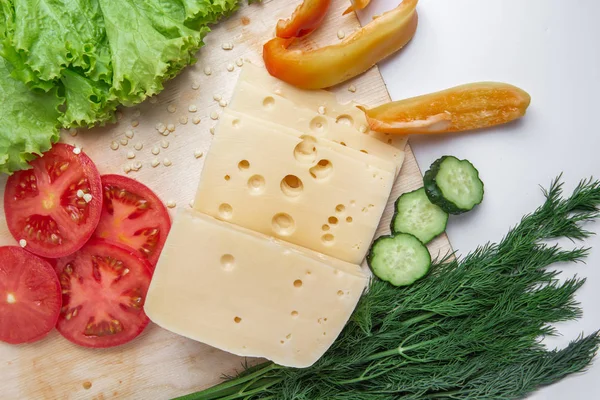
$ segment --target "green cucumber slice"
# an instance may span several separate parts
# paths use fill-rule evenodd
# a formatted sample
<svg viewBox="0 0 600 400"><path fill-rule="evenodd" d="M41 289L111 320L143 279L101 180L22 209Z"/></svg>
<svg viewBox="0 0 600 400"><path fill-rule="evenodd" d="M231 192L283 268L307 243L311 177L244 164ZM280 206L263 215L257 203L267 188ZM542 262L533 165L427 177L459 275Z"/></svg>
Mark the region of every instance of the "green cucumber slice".
<svg viewBox="0 0 600 400"><path fill-rule="evenodd" d="M449 215L438 206L430 202L424 188L421 188L411 192L405 193L398 198L395 204L395 213L392 220L391 229L393 233L408 233L413 235L425 244L429 242L438 235L445 231Z"/></svg>

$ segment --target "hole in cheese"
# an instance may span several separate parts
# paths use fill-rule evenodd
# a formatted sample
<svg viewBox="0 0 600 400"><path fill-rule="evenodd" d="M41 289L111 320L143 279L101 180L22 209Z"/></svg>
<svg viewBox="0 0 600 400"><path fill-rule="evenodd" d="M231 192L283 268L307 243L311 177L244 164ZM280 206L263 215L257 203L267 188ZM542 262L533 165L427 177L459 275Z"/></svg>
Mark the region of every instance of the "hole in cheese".
<svg viewBox="0 0 600 400"><path fill-rule="evenodd" d="M229 181L231 177L229 175L225 175L224 178L225 181Z"/></svg>
<svg viewBox="0 0 600 400"><path fill-rule="evenodd" d="M236 323L239 323L243 320L239 317L237 315L234 319L235 324Z"/></svg>
<svg viewBox="0 0 600 400"><path fill-rule="evenodd" d="M265 180L263 176L261 175L254 175L248 179L248 187L251 194L256 195L263 193L265 189Z"/></svg>
<svg viewBox="0 0 600 400"><path fill-rule="evenodd" d="M302 141L297 144L294 150L294 156L297 161L304 164L313 164L316 160L317 157L316 140L313 136L308 135L304 135L301 137Z"/></svg>
<svg viewBox="0 0 600 400"><path fill-rule="evenodd" d="M329 224L334 225L338 223L338 218L334 216L330 216L328 219Z"/></svg>
<svg viewBox="0 0 600 400"><path fill-rule="evenodd" d="M338 204L336 207L336 211L339 213L341 213L345 211L345 206L342 204Z"/></svg>
<svg viewBox="0 0 600 400"><path fill-rule="evenodd" d="M247 169L251 166L250 165L249 161L246 160L242 160L238 163L238 167L240 171L246 170Z"/></svg>
<svg viewBox="0 0 600 400"><path fill-rule="evenodd" d="M295 318L298 317L299 314L297 310L296 312L295 310L291 312L291 316Z"/></svg>
<svg viewBox="0 0 600 400"><path fill-rule="evenodd" d="M227 203L222 203L219 207L219 216L224 219L229 219L231 218L233 214L233 210L232 206Z"/></svg>
<svg viewBox="0 0 600 400"><path fill-rule="evenodd" d="M232 126L235 128L239 128L241 123L242 122L238 119L234 119L232 122Z"/></svg>
<svg viewBox="0 0 600 400"><path fill-rule="evenodd" d="M275 233L281 236L289 236L294 232L295 228L295 222L293 218L289 214L283 213L277 213L272 219L272 228Z"/></svg>
<svg viewBox="0 0 600 400"><path fill-rule="evenodd" d="M221 257L220 261L224 269L228 271L234 269L235 259L231 254L225 254Z"/></svg>
<svg viewBox="0 0 600 400"><path fill-rule="evenodd" d="M350 115L344 114L340 115L336 118L336 123L343 124L351 126L354 124L354 120L353 119Z"/></svg>
<svg viewBox="0 0 600 400"><path fill-rule="evenodd" d="M334 239L334 235L327 233L329 234L324 234L322 237L322 243L328 246L333 245Z"/></svg>
<svg viewBox="0 0 600 400"><path fill-rule="evenodd" d="M364 152L362 153L368 154L368 151L363 149L361 149L360 152Z"/></svg>
<svg viewBox="0 0 600 400"><path fill-rule="evenodd" d="M280 187L284 195L291 197L297 197L302 193L303 189L303 184L301 179L294 175L288 175L283 178L281 182Z"/></svg>
<svg viewBox="0 0 600 400"><path fill-rule="evenodd" d="M328 124L326 119L325 118L321 116L317 116L310 121L310 129L315 133L319 135L324 134L327 130Z"/></svg>
<svg viewBox="0 0 600 400"><path fill-rule="evenodd" d="M265 107L267 109L271 109L274 105L275 100L273 97L269 96L267 97L265 97L263 101L263 107Z"/></svg>
<svg viewBox="0 0 600 400"><path fill-rule="evenodd" d="M343 297L344 293L342 290L338 290L337 293L337 295L341 297L342 295Z"/></svg>
<svg viewBox="0 0 600 400"><path fill-rule="evenodd" d="M330 230L330 226L328 224L324 224L322 227L323 232L324 231L328 231Z"/></svg>
<svg viewBox="0 0 600 400"><path fill-rule="evenodd" d="M302 287L303 283L302 280L298 279L293 282L294 287L298 288Z"/></svg>
<svg viewBox="0 0 600 400"><path fill-rule="evenodd" d="M349 215L346 219L347 224L348 223L351 223L353 220L354 219L350 216Z"/></svg>
<svg viewBox="0 0 600 400"><path fill-rule="evenodd" d="M313 167L309 171L312 177L318 180L324 179L330 176L333 171L333 167L332 163L328 160L322 159Z"/></svg>

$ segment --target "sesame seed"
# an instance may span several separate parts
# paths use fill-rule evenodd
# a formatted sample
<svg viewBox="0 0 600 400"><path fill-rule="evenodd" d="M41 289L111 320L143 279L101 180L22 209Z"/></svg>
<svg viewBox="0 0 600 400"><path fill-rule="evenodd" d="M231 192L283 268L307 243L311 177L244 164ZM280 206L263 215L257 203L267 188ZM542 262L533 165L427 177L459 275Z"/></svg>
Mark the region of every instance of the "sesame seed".
<svg viewBox="0 0 600 400"><path fill-rule="evenodd" d="M128 139L126 138L121 138L120 140L120 144L124 146L126 146L128 143Z"/></svg>
<svg viewBox="0 0 600 400"><path fill-rule="evenodd" d="M156 123L155 129L161 134L165 132L166 128L166 126L162 123L158 123L157 125Z"/></svg>
<svg viewBox="0 0 600 400"><path fill-rule="evenodd" d="M125 135L128 139L132 139L134 136L134 132L132 130L128 130L125 133Z"/></svg>
<svg viewBox="0 0 600 400"><path fill-rule="evenodd" d="M368 128L367 127L366 125L362 125L359 127L359 131L362 133L366 133Z"/></svg>
<svg viewBox="0 0 600 400"><path fill-rule="evenodd" d="M318 109L318 113L322 115L324 115L326 111L326 108L324 106L320 106Z"/></svg>
<svg viewBox="0 0 600 400"><path fill-rule="evenodd" d="M77 129L73 128L70 128L68 131L69 134L73 137L77 136Z"/></svg>
<svg viewBox="0 0 600 400"><path fill-rule="evenodd" d="M189 112L193 113L197 111L197 106L193 104L191 104L190 106L189 104L188 110Z"/></svg>
<svg viewBox="0 0 600 400"><path fill-rule="evenodd" d="M189 203L189 207L192 208L194 207L194 201L190 201Z"/></svg>
<svg viewBox="0 0 600 400"><path fill-rule="evenodd" d="M168 202L167 200L166 206L169 208L174 208L176 207L176 203L174 201L170 200Z"/></svg>
<svg viewBox="0 0 600 400"><path fill-rule="evenodd" d="M169 142L166 140L162 140L160 144L162 148L166 149L167 148L169 147Z"/></svg>
<svg viewBox="0 0 600 400"><path fill-rule="evenodd" d="M356 92L356 87L354 85L350 85L348 88L348 92L349 91L353 93Z"/></svg>
<svg viewBox="0 0 600 400"><path fill-rule="evenodd" d="M212 73L212 68L208 66L207 65L204 69L204 74L207 75L211 75Z"/></svg>
<svg viewBox="0 0 600 400"><path fill-rule="evenodd" d="M218 101L222 100L222 96L218 94L214 94L213 97L214 100L218 102Z"/></svg>
<svg viewBox="0 0 600 400"><path fill-rule="evenodd" d="M193 123L197 125L198 124L201 122L201 118L197 116L195 116L192 121Z"/></svg>
<svg viewBox="0 0 600 400"><path fill-rule="evenodd" d="M80 190L77 190L76 194L78 198L83 198L83 197L85 193L84 194L83 190L79 189Z"/></svg>
<svg viewBox="0 0 600 400"><path fill-rule="evenodd" d="M132 168L133 170L138 171L142 168L142 164L143 165L141 161L137 161L133 164Z"/></svg>
<svg viewBox="0 0 600 400"><path fill-rule="evenodd" d="M229 63L226 68L228 69L226 70L230 72L234 71L234 65L231 63Z"/></svg>
<svg viewBox="0 0 600 400"><path fill-rule="evenodd" d="M175 113L177 109L177 108L174 104L170 104L169 106L168 104L167 111L171 113Z"/></svg>
<svg viewBox="0 0 600 400"><path fill-rule="evenodd" d="M125 173L129 173L131 170L131 166L128 164L127 164L123 166L123 170Z"/></svg>
<svg viewBox="0 0 600 400"><path fill-rule="evenodd" d="M242 67L244 63L243 59L242 58L238 58L236 61L236 65L239 67Z"/></svg>
<svg viewBox="0 0 600 400"><path fill-rule="evenodd" d="M339 30L337 33L337 36L339 40L344 39L345 36L345 32L343 30Z"/></svg>
<svg viewBox="0 0 600 400"><path fill-rule="evenodd" d="M167 167L172 165L172 161L168 158L164 158L163 163L164 166L168 166Z"/></svg>
<svg viewBox="0 0 600 400"><path fill-rule="evenodd" d="M168 124L167 127L167 131L172 132L176 131L174 130L176 129L174 124Z"/></svg>
<svg viewBox="0 0 600 400"><path fill-rule="evenodd" d="M155 168L159 165L160 165L160 161L156 158L151 161L151 165L154 169Z"/></svg>
<svg viewBox="0 0 600 400"><path fill-rule="evenodd" d="M115 141L112 141L110 145L110 148L113 150L117 150L119 148L119 144Z"/></svg>
<svg viewBox="0 0 600 400"><path fill-rule="evenodd" d="M88 203L92 201L93 197L91 194L87 193L83 195L83 198L86 203Z"/></svg>
<svg viewBox="0 0 600 400"><path fill-rule="evenodd" d="M191 87L193 90L197 90L201 87L200 86L198 82L193 82L191 86Z"/></svg>
<svg viewBox="0 0 600 400"><path fill-rule="evenodd" d="M151 151L152 154L154 155L158 155L160 152L160 148L156 146L154 146Z"/></svg>
<svg viewBox="0 0 600 400"><path fill-rule="evenodd" d="M214 120L218 120L219 118L219 114L215 111L214 111L210 114L210 118Z"/></svg>
<svg viewBox="0 0 600 400"><path fill-rule="evenodd" d="M234 46L233 43L227 42L229 43L223 43L221 47L222 47L223 50L232 50Z"/></svg>
<svg viewBox="0 0 600 400"><path fill-rule="evenodd" d="M127 154L127 158L130 159L136 158L135 157L135 155L133 151L129 151Z"/></svg>
<svg viewBox="0 0 600 400"><path fill-rule="evenodd" d="M216 134L215 133L215 128L213 127L212 126L209 130L209 131L211 134L212 135Z"/></svg>
<svg viewBox="0 0 600 400"><path fill-rule="evenodd" d="M143 144L138 142L138 144L137 142L134 146L134 149L138 151L142 150L143 146Z"/></svg>
<svg viewBox="0 0 600 400"><path fill-rule="evenodd" d="M186 116L183 116L179 117L179 120L180 124L185 125L188 123L188 117Z"/></svg>
<svg viewBox="0 0 600 400"><path fill-rule="evenodd" d="M137 127L139 125L139 121L138 120L135 120L131 121L131 126L133 127Z"/></svg>
<svg viewBox="0 0 600 400"><path fill-rule="evenodd" d="M219 105L222 107L226 107L228 104L226 100L221 100L220 102L219 100Z"/></svg>
<svg viewBox="0 0 600 400"><path fill-rule="evenodd" d="M74 147L72 151L73 151L74 154L79 155L81 152L81 148L77 147Z"/></svg>
<svg viewBox="0 0 600 400"><path fill-rule="evenodd" d="M194 157L197 158L197 159L202 157L203 156L203 152L199 150L196 150L194 153Z"/></svg>
<svg viewBox="0 0 600 400"><path fill-rule="evenodd" d="M20 239L19 241L19 245L23 248L25 248L27 244L27 241L24 239Z"/></svg>

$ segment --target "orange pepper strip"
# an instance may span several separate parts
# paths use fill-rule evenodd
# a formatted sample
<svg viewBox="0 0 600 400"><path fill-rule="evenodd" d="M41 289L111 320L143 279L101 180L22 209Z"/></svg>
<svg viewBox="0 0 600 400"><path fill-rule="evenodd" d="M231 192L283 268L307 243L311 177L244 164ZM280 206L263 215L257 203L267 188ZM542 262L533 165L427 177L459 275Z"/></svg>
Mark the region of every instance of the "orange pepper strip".
<svg viewBox="0 0 600 400"><path fill-rule="evenodd" d="M506 123L524 116L531 99L528 93L517 87L505 83L487 82L481 82L459 86L438 92L389 103L368 110L362 106L357 106L365 112L371 130L388 133L400 134L457 132L483 128Z"/></svg>
<svg viewBox="0 0 600 400"><path fill-rule="evenodd" d="M367 6L370 2L370 0L350 0L351 2L351 6L346 9L343 13L342 15L345 15L352 12L352 11L361 10L367 7Z"/></svg>
<svg viewBox="0 0 600 400"><path fill-rule="evenodd" d="M266 43L263 48L263 58L267 69L271 75L300 88L309 89L319 89L333 86L356 76L366 71L378 62L402 48L413 37L417 27L418 18L415 8L419 0L404 0L398 7L385 13L348 37L343 41L336 44L309 51L295 50L289 50L288 46L292 43L291 39L274 38Z"/></svg>
<svg viewBox="0 0 600 400"><path fill-rule="evenodd" d="M302 37L308 35L320 26L326 14L332 0L304 0L295 10L290 19L285 20L281 19L277 22L276 33L276 37L287 39L297 37Z"/></svg>

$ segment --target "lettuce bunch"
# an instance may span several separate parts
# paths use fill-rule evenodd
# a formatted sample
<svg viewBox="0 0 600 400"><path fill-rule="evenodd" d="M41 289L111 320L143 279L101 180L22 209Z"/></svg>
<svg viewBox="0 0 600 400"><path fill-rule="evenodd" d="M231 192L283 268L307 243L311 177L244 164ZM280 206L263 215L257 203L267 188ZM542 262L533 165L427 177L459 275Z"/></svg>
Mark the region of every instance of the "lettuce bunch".
<svg viewBox="0 0 600 400"><path fill-rule="evenodd" d="M0 173L10 173L27 167L27 161L49 149L52 143L58 139L58 129L94 125L114 120L116 108L120 105L130 106L138 103L162 90L164 81L175 76L186 66L195 62L194 55L203 44L203 39L209 31L208 25L215 23L238 7L238 0L0 0Z"/></svg>

